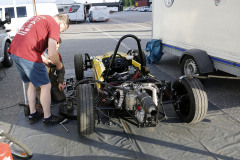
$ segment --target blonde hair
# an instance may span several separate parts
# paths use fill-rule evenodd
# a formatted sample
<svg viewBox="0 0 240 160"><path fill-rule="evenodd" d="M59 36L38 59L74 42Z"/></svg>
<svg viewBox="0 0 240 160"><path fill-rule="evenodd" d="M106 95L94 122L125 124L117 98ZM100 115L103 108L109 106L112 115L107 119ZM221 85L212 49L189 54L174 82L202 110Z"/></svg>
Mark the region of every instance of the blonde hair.
<svg viewBox="0 0 240 160"><path fill-rule="evenodd" d="M58 14L53 17L59 18L58 19L58 20L64 22L66 25L68 29L69 25L69 19L67 15L65 14Z"/></svg>

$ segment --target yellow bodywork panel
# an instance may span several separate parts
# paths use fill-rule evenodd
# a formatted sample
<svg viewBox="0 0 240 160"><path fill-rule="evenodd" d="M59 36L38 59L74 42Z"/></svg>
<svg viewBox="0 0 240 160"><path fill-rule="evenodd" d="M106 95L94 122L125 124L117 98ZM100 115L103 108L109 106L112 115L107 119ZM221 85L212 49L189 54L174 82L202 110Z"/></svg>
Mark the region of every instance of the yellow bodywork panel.
<svg viewBox="0 0 240 160"><path fill-rule="evenodd" d="M94 72L94 77L95 79L103 82L104 80L103 76L102 75L103 71L104 73L105 67L103 63L102 64L102 59L108 57L109 57L115 52L108 52L102 56L97 56L93 59L93 63L92 67ZM132 60L132 62L133 66L137 67L140 71L141 70L141 66L140 63L139 63L134 60ZM127 54L122 52L118 52L122 57L126 57L127 55ZM101 86L101 84L100 83L96 83L97 89L98 90ZM148 71L146 67L145 70L146 71ZM116 56L118 56L117 54Z"/></svg>
<svg viewBox="0 0 240 160"><path fill-rule="evenodd" d="M102 57L100 60L99 58L103 56L97 56L97 58L93 59L93 64L92 68L93 66L94 76L95 80L104 81L104 79L102 75L102 74L105 69L105 67L102 62ZM98 90L101 86L101 85L100 83L96 83L97 88Z"/></svg>

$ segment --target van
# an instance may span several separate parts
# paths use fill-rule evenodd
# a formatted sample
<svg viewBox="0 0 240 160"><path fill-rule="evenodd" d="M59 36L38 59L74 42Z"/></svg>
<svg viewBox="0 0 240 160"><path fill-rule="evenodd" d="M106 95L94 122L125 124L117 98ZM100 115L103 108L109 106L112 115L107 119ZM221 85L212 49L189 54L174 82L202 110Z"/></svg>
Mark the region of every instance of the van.
<svg viewBox="0 0 240 160"><path fill-rule="evenodd" d="M58 4L57 6L59 14L67 14L69 12L71 5L69 4Z"/></svg>
<svg viewBox="0 0 240 160"><path fill-rule="evenodd" d="M84 22L86 20L87 16L87 14L91 6L91 4L85 3L75 3L70 5L72 6L70 7L68 12L67 14L69 18L70 22L70 23L74 22L78 23L76 22Z"/></svg>
<svg viewBox="0 0 240 160"><path fill-rule="evenodd" d="M0 61L4 67L11 67L13 65L13 61L10 54L7 52L11 42L11 40L6 31L5 28L4 24L8 24L11 23L11 18L9 17L11 17L9 13L5 13L3 17L2 9L0 7ZM5 17L4 19L2 18Z"/></svg>
<svg viewBox="0 0 240 160"><path fill-rule="evenodd" d="M30 18L35 15L34 12L34 5L30 4L20 4L16 5L4 5L0 6L0 8L2 11L3 16L6 12L10 13L11 17L11 24L6 24L5 26L7 30L11 30L9 33L10 37L14 37L19 30L26 21ZM37 15L49 15L54 16L54 15L58 14L58 10L56 4L52 3L37 3L36 5ZM4 19L4 16L3 17Z"/></svg>
<svg viewBox="0 0 240 160"><path fill-rule="evenodd" d="M110 19L110 15L109 10L107 6L93 6L95 7L91 7L89 11L90 15L89 14L90 18L90 21L109 21Z"/></svg>

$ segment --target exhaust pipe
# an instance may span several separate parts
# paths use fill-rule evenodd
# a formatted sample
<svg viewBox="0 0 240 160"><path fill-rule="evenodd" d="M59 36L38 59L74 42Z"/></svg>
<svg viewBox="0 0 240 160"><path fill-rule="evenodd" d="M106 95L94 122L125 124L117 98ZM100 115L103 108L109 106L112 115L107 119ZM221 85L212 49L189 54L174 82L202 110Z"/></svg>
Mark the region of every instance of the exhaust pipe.
<svg viewBox="0 0 240 160"><path fill-rule="evenodd" d="M157 107L153 101L153 98L150 96L145 92L142 93L137 96L137 98L140 103L140 105L144 110L147 114L151 114L151 116L155 116L157 113Z"/></svg>

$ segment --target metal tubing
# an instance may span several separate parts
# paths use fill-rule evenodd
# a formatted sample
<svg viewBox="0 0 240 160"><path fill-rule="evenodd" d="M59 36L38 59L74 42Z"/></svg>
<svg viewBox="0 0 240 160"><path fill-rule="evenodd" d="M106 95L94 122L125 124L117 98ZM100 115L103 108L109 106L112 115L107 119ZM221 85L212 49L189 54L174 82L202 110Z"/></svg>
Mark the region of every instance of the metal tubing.
<svg viewBox="0 0 240 160"><path fill-rule="evenodd" d="M135 35L129 34L127 35L126 35L121 38L120 39L118 42L114 51L113 57L112 57L108 66L107 67L106 77L107 77L110 70L111 66L115 59L117 52L122 41L123 40L126 38L130 37L134 38L137 42L138 46L138 50L140 55L141 61L141 70L144 74L145 70L144 71L145 67L144 65L143 67L143 55L140 42L141 40L136 37Z"/></svg>
<svg viewBox="0 0 240 160"><path fill-rule="evenodd" d="M25 84L22 80L23 87L24 97L25 105L29 104L28 103L26 93Z"/></svg>

